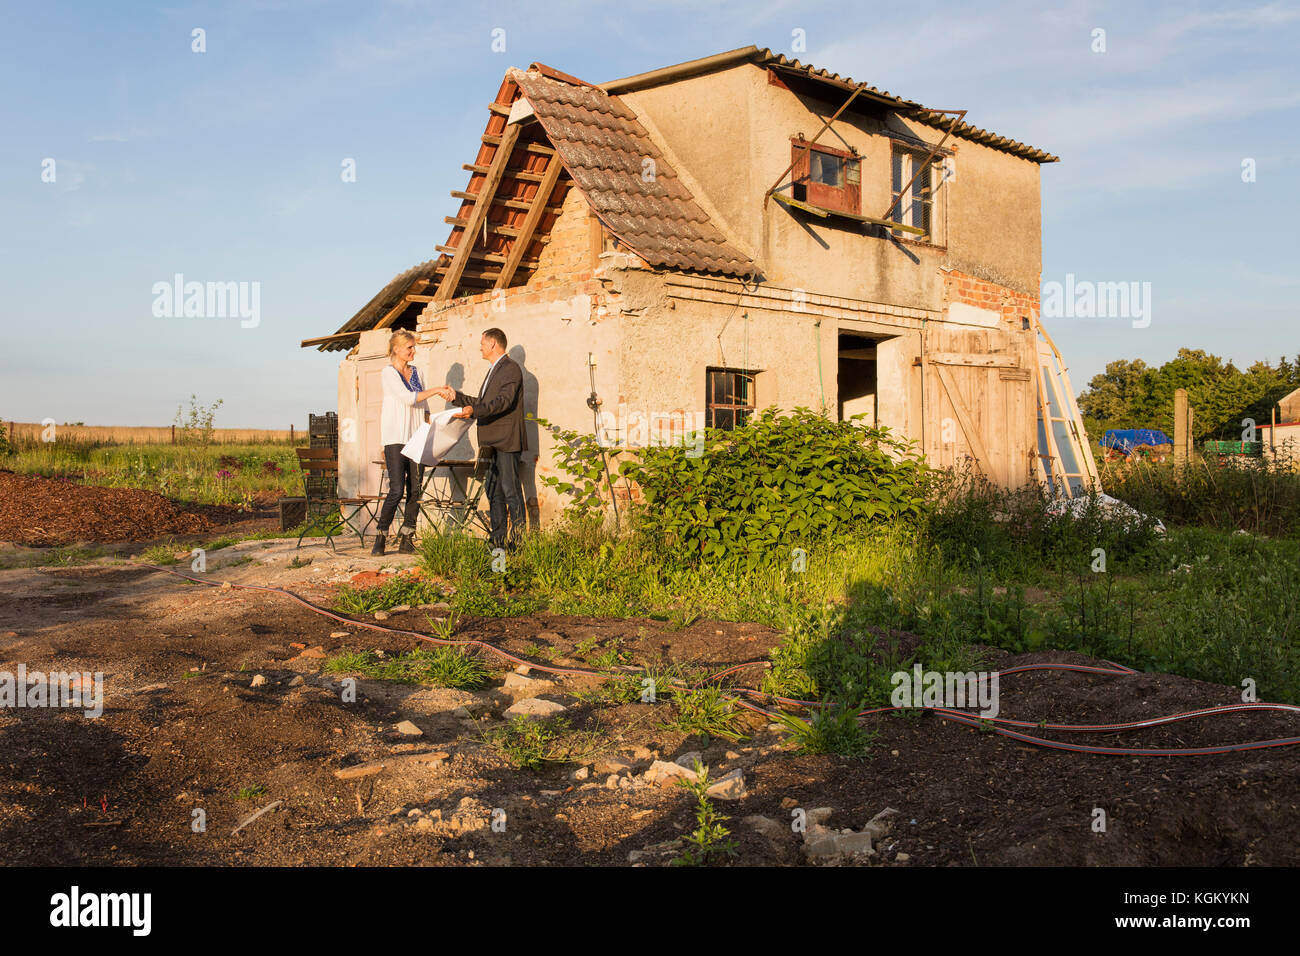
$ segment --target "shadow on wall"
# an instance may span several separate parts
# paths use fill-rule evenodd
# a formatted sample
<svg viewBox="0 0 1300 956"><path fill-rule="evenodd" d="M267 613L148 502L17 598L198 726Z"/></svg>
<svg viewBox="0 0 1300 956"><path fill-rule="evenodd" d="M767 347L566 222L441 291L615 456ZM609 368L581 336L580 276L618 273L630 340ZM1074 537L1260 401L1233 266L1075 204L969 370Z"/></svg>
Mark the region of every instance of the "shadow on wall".
<svg viewBox="0 0 1300 956"><path fill-rule="evenodd" d="M539 427L535 420L538 408L539 383L537 377L528 370L526 363L526 351L522 346L516 345L507 350L508 356L520 366L523 379L523 407L525 418L527 449L521 456L519 474L529 527L534 530L540 528L540 513L537 490L536 473L539 451Z"/></svg>
<svg viewBox="0 0 1300 956"><path fill-rule="evenodd" d="M465 436L450 450L446 457L453 459L470 460L476 458L476 451L469 437L474 429L467 429ZM464 366L457 361L448 368L444 383L457 391L464 391L466 374ZM452 403L444 403L444 409L454 407Z"/></svg>

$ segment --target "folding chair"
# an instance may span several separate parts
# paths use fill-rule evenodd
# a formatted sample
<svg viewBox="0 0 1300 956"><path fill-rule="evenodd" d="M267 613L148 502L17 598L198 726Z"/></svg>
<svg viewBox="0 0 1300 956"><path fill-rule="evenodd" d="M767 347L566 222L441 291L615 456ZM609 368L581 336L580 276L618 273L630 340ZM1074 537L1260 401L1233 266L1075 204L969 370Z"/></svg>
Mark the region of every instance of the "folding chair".
<svg viewBox="0 0 1300 956"><path fill-rule="evenodd" d="M306 519L296 545L300 549L303 538L310 532L317 529L324 530L326 543L336 550L332 540L335 534L345 528L357 534L363 546L365 528L374 517L374 504L379 499L375 496L340 498L337 493L338 462L336 452L330 448L296 448L303 479L304 494L306 499ZM358 528L355 522L362 513L367 516Z"/></svg>
<svg viewBox="0 0 1300 956"><path fill-rule="evenodd" d="M425 483L425 491L420 501L421 512L429 523L444 530L468 531L472 527L481 530L484 535L490 535L489 516L479 508L486 481L492 465L494 452L490 449L480 449L477 458L471 462L446 460L428 468ZM447 468L451 478L445 495L439 493L432 481L435 470L443 467ZM470 468L469 476L463 486L456 480L456 468Z"/></svg>

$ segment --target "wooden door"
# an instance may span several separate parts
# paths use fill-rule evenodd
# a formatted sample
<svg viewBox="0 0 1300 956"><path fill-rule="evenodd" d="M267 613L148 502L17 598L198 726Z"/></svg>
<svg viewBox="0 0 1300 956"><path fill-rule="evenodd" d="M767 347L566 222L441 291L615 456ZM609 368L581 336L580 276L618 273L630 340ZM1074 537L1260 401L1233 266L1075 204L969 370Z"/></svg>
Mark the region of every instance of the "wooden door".
<svg viewBox="0 0 1300 956"><path fill-rule="evenodd" d="M1033 358L1019 336L996 329L949 328L936 329L928 338L925 360L926 451L932 465L948 468L967 466L1000 487L1018 488L1034 478L1037 410Z"/></svg>
<svg viewBox="0 0 1300 956"><path fill-rule="evenodd" d="M381 469L373 462L383 459L383 449L381 441L380 424L383 396L381 373L390 363L386 355L360 360L358 369L359 383L358 408L359 414L359 434L361 453L361 470L360 495L375 495L380 493Z"/></svg>

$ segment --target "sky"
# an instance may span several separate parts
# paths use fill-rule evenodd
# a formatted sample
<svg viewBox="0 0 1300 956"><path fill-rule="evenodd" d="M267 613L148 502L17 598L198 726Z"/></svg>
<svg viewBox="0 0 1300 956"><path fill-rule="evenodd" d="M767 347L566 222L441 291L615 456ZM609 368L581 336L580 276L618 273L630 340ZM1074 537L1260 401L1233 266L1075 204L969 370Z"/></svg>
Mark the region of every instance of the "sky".
<svg viewBox="0 0 1300 956"><path fill-rule="evenodd" d="M1130 317L1044 316L1078 390L1115 358L1165 362L1181 347L1202 348L1239 364L1300 354L1296 223L1300 218L1300 3L991 3L861 4L806 2L472 2L285 0L192 4L3 2L0 11L0 420L170 425L180 405L221 403L218 427L304 428L307 414L335 409L338 354L299 348L301 339L333 333L396 274L437 254L479 137L505 69L540 61L595 84L754 43L937 108L965 108L968 122L1061 156L1042 168L1043 283L1128 282L1150 293L1148 312ZM236 283L247 307L220 317L170 314L176 275L185 281Z"/></svg>

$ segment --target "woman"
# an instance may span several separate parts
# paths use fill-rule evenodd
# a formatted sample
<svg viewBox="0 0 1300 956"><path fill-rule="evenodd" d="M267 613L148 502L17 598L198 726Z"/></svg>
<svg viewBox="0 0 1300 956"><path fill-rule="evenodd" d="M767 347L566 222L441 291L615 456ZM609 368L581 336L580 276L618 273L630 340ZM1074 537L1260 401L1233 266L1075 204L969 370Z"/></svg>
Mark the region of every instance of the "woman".
<svg viewBox="0 0 1300 956"><path fill-rule="evenodd" d="M419 465L402 454L403 448L423 422L427 399L439 393L439 389L423 389L417 369L410 363L414 357L416 338L410 331L398 330L390 337L388 348L390 364L381 371L383 398L380 423L380 430L389 485L379 516L377 528L378 534L372 548L371 555L384 555L386 537L404 491L406 496L398 549L399 553L414 553L413 537L419 512L421 490Z"/></svg>

